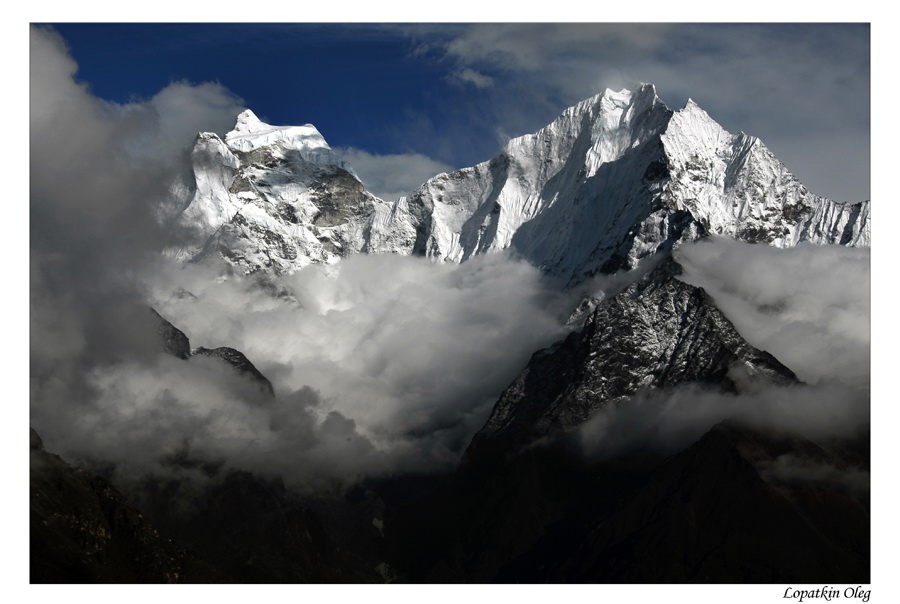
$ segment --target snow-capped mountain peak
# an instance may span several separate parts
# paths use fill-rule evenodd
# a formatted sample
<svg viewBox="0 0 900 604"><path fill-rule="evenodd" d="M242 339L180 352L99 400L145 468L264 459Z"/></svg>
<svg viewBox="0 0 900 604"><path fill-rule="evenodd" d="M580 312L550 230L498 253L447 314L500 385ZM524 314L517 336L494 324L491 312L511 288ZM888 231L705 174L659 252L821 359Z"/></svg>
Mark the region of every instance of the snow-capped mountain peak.
<svg viewBox="0 0 900 604"><path fill-rule="evenodd" d="M664 142L668 139L674 141L666 148L669 152L678 155L684 155L689 152L701 152L714 153L718 151L722 145L731 143L735 136L723 128L702 108L689 98L682 109L673 114L663 138ZM682 139L676 139L671 133L676 131L682 135Z"/></svg>
<svg viewBox="0 0 900 604"><path fill-rule="evenodd" d="M263 122L249 108L238 115L233 129L222 138L214 133L199 133L191 156L193 172L171 185L171 198L159 207L160 221L172 227L165 253L178 259L196 261L218 256L245 273L265 272L276 273L290 272L311 263L327 263L347 254L360 252L363 244L362 233L376 204L384 203L366 191L352 167L330 147L314 125L274 126Z"/></svg>
<svg viewBox="0 0 900 604"><path fill-rule="evenodd" d="M260 120L251 109L245 109L236 117L236 124L234 128L234 132L241 133L248 133L257 132L271 127Z"/></svg>
<svg viewBox="0 0 900 604"><path fill-rule="evenodd" d="M296 126L273 126L261 121L251 110L247 109L238 115L234 129L226 134L224 140L227 146L234 150L248 152L264 147L271 147L277 145L282 149L298 151L301 157L307 161L320 167L337 166L357 176L351 166L332 150L316 127L311 124Z"/></svg>
<svg viewBox="0 0 900 604"><path fill-rule="evenodd" d="M283 142L286 148L291 148L301 150L305 149L328 148L326 141L315 127L311 123L300 126L274 126L262 122L251 110L247 109L238 115L234 129L225 135L225 141L231 148L243 151L247 151L278 142Z"/></svg>
<svg viewBox="0 0 900 604"><path fill-rule="evenodd" d="M687 212L709 232L733 237L740 240L764 243L783 248L805 241L869 246L868 202L841 204L810 193L758 138L742 132L735 135L726 131L690 98L684 108L674 113L661 138L669 171L669 180L662 197L673 208Z"/></svg>

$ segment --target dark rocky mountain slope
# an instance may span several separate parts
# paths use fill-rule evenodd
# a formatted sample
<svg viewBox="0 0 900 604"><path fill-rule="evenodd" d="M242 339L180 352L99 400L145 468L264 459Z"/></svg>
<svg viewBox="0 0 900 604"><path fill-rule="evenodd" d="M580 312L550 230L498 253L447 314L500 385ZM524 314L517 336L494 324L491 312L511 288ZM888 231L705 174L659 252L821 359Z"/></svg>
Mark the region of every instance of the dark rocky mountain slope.
<svg viewBox="0 0 900 604"><path fill-rule="evenodd" d="M698 383L726 392L738 392L746 382L795 383L796 376L769 353L755 349L745 341L704 290L677 280L682 268L668 255L649 273L617 295L599 303L590 315L581 331L573 333L564 341L534 355L528 366L500 397L486 424L475 436L467 452L467 458L513 454L541 438L552 437L580 426L604 406L622 403L640 391L665 390L682 384Z"/></svg>
<svg viewBox="0 0 900 604"><path fill-rule="evenodd" d="M38 435L32 429L30 456L30 534L30 579L32 583L154 583L231 582L230 577L185 548L160 534L137 509L130 504L124 495L106 480L87 471L70 466L59 457L46 451Z"/></svg>

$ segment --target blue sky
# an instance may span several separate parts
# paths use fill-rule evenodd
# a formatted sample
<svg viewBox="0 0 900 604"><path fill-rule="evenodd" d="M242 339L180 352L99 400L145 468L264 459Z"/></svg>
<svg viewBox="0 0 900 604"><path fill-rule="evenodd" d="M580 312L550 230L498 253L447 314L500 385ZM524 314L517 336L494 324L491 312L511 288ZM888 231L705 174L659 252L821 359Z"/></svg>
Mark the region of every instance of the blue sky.
<svg viewBox="0 0 900 604"><path fill-rule="evenodd" d="M208 25L186 24L63 24L54 26L66 40L79 67L79 79L89 82L94 93L102 98L119 102L151 96L173 81L218 82L242 98L260 117L276 124L314 122L335 145L358 144L382 153L391 146L378 133L401 121L410 108L427 106L444 88L441 72L428 62L413 57L413 43L395 31L348 24L340 27L296 24L230 24Z"/></svg>
<svg viewBox="0 0 900 604"><path fill-rule="evenodd" d="M314 123L333 147L342 150L372 190L385 196L407 192L435 171L471 165L491 157L508 138L537 130L569 106L606 88L632 88L640 82L654 83L662 99L675 110L691 96L727 129L758 135L813 192L841 200L869 199L870 55L868 25L814 24L436 24L133 24L55 24L78 67L76 77L101 99L122 103L150 98L172 82L217 82L263 119L276 125Z"/></svg>

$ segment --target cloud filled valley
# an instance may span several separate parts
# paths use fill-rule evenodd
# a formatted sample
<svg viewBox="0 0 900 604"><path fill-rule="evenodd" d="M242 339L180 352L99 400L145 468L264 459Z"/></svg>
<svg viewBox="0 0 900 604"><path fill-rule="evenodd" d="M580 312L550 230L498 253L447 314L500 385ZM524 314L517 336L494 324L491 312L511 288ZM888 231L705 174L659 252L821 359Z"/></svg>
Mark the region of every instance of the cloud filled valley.
<svg viewBox="0 0 900 604"><path fill-rule="evenodd" d="M357 256L330 266L311 266L283 279L282 283L294 296L277 298L251 278L218 278L219 266L181 265L161 257L145 270L146 302L191 337L192 346L230 346L242 351L274 383L274 400L227 366L201 356L182 361L149 348L142 359L99 360L83 374L64 363L47 382L34 380L33 415L52 443L77 456L126 464L129 474L161 471L159 462L186 446L197 458L284 478L297 487L347 484L369 475L452 470L499 395L525 365L532 353L562 338L572 329L564 322L584 290L561 294L530 265L497 253L457 265L436 264L423 259L394 256ZM786 362L807 385L752 390L738 397L687 386L672 393L647 393L601 412L578 432L589 456L643 446L670 453L689 444L717 422L733 419L767 428L795 431L816 439L851 433L868 422L868 251L843 248L815 249L829 255L826 262L810 262L811 248L776 250L720 239L682 247L676 256L685 267L685 280L705 287L749 341ZM61 408L54 403L64 375L77 381L64 387L85 397ZM125 328L153 341L152 331L139 332L140 320L131 320ZM611 294L624 285L611 277L604 283ZM50 353L72 361L55 347Z"/></svg>
<svg viewBox="0 0 900 604"><path fill-rule="evenodd" d="M395 256L355 257L330 267L311 266L285 279L296 299L276 299L249 279L218 280L211 268L160 261L149 303L190 337L192 346L238 348L273 382L276 396L270 399L226 365L199 356L183 361L160 353L137 362L126 360L99 364L86 375L87 400L70 408L73 414L53 408L43 383L37 384L34 413L48 439L64 449L153 470L154 463L186 445L199 457L266 474L279 475L296 485L323 478L347 482L367 474L451 470L499 394L535 352L565 334L565 312L572 298L549 289L538 272L527 264L498 255L454 266L434 265L427 260Z"/></svg>

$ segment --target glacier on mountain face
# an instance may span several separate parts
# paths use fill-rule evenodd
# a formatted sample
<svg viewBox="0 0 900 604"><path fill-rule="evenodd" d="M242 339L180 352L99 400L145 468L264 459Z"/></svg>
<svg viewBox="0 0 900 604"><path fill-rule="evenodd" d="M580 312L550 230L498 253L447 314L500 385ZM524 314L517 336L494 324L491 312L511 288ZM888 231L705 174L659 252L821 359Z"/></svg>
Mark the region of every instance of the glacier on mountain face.
<svg viewBox="0 0 900 604"><path fill-rule="evenodd" d="M200 133L192 153L193 181L174 186L166 207L175 208L167 254L186 261L220 256L242 273L288 273L313 263L329 263L356 253L420 255L444 262L462 263L474 255L507 249L571 286L595 274L634 268L641 259L709 234L727 235L739 240L790 248L800 242L869 246L869 203L842 204L811 194L755 136L728 133L692 101L674 113L660 100L651 84L632 92L607 90L570 108L540 131L513 139L490 161L433 177L409 195L389 202L369 194L351 167L336 154L313 126L273 126L263 123L249 110L239 114L235 128L222 139L211 133Z"/></svg>

